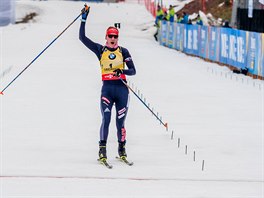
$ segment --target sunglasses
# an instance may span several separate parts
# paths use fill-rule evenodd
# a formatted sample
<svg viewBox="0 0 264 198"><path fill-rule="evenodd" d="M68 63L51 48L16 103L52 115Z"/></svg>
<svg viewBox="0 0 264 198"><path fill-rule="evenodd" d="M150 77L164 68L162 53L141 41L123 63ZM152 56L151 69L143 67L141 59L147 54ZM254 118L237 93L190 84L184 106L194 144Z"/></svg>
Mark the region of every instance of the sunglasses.
<svg viewBox="0 0 264 198"><path fill-rule="evenodd" d="M108 35L109 38L113 38L117 39L118 37L118 35Z"/></svg>

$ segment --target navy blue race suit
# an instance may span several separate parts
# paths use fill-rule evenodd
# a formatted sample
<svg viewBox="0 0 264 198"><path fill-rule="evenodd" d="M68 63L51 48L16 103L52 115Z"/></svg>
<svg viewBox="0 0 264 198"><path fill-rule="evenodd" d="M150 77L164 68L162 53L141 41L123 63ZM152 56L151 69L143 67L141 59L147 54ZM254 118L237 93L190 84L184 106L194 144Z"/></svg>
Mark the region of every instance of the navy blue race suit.
<svg viewBox="0 0 264 198"><path fill-rule="evenodd" d="M123 73L120 77L126 82L125 75L136 75L136 70L129 51L125 48L121 47L113 48L109 48L100 44L94 42L85 35L85 22L81 22L79 33L79 38L83 44L93 52L95 53L97 57L100 62L102 71L102 79L103 83L101 91L101 97L100 102L102 118L102 122L100 130L100 142L104 142L106 144L108 136L109 131L109 127L111 119L111 113L113 105L115 104L116 112L116 122L118 141L121 142L125 142L126 138L125 119L128 111L129 99L129 91L125 84L117 77L113 76L113 72L115 68L122 69ZM125 65L128 67L125 69Z"/></svg>

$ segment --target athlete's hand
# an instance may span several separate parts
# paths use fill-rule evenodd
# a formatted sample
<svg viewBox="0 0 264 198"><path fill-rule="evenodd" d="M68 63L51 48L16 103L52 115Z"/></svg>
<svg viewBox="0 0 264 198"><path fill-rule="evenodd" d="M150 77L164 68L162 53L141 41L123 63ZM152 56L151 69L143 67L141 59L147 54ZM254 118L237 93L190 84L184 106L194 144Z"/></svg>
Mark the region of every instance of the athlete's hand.
<svg viewBox="0 0 264 198"><path fill-rule="evenodd" d="M124 73L123 72L121 69L117 69L112 72L114 72L114 76L118 77L122 76L120 75Z"/></svg>
<svg viewBox="0 0 264 198"><path fill-rule="evenodd" d="M81 10L82 16L82 21L85 22L89 13L90 9L90 7L85 4L83 9Z"/></svg>

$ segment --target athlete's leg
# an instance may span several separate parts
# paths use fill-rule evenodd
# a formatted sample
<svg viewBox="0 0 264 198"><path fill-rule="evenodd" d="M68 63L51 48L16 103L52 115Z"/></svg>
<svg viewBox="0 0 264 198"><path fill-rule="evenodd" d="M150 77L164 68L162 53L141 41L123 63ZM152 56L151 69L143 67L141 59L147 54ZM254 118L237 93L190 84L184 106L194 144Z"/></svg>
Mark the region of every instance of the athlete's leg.
<svg viewBox="0 0 264 198"><path fill-rule="evenodd" d="M102 123L100 129L100 142L105 142L106 144L107 140L109 131L109 127L111 119L111 112L113 104L113 100L112 99L108 93L109 90L105 90L104 87L102 88L101 99L100 105L102 117Z"/></svg>
<svg viewBox="0 0 264 198"><path fill-rule="evenodd" d="M116 111L116 122L118 141L121 142L125 142L126 140L126 136L125 121L128 110L129 102L129 92L127 88L128 87L123 86L121 87L120 87L118 92L117 97L115 101Z"/></svg>
<svg viewBox="0 0 264 198"><path fill-rule="evenodd" d="M99 158L100 160L108 158L107 157L107 152L106 147L109 130L109 127L111 119L111 112L113 104L113 101L109 95L109 89L103 86L101 94L101 98L100 105L102 117L102 123L100 128L100 132L99 151Z"/></svg>

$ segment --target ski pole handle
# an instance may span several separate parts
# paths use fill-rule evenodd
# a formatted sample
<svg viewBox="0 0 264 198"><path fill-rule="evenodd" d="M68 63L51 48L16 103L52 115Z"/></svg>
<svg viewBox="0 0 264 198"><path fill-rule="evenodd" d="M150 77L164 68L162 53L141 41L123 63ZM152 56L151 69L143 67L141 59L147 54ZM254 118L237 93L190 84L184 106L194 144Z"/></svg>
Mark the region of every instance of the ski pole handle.
<svg viewBox="0 0 264 198"><path fill-rule="evenodd" d="M84 12L88 12L86 13L88 14L90 10L90 6L89 6L86 4L84 4L84 7L81 11L83 15Z"/></svg>

